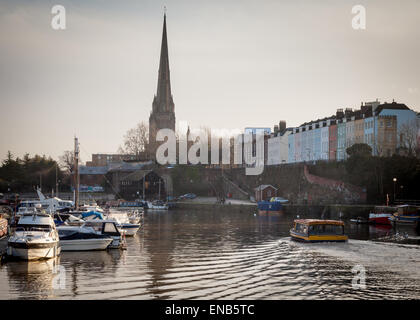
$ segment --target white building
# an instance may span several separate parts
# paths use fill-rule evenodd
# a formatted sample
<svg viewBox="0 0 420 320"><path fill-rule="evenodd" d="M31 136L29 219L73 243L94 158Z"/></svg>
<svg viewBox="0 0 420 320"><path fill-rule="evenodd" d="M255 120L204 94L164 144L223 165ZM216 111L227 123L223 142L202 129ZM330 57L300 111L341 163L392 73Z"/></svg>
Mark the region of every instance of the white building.
<svg viewBox="0 0 420 320"><path fill-rule="evenodd" d="M288 161L288 137L292 130L287 130L281 135L269 138L267 142L267 165L275 165L289 162Z"/></svg>

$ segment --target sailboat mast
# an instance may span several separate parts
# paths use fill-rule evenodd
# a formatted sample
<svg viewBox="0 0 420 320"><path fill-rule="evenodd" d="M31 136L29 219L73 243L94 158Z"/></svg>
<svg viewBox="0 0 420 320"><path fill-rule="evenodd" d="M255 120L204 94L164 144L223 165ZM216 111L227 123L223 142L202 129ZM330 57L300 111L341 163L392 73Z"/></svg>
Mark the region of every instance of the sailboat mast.
<svg viewBox="0 0 420 320"><path fill-rule="evenodd" d="M161 178L159 178L159 198L158 198L160 201L161 193Z"/></svg>
<svg viewBox="0 0 420 320"><path fill-rule="evenodd" d="M55 172L56 170L56 197L58 197L58 165L56 162Z"/></svg>
<svg viewBox="0 0 420 320"><path fill-rule="evenodd" d="M79 163L78 165L79 159L79 148L78 139L79 138L75 137L74 154L74 160L75 172L74 170L75 176L75 209L78 210L79 208L79 186L80 182L79 171Z"/></svg>

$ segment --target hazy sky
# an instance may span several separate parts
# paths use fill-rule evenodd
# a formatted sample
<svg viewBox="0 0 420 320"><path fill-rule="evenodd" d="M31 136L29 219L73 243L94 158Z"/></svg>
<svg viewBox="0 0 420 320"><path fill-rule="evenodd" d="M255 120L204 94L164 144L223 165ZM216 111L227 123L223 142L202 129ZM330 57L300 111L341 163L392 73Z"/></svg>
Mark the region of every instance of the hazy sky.
<svg viewBox="0 0 420 320"><path fill-rule="evenodd" d="M82 161L88 160L91 153L116 151L126 131L143 119L147 123L156 91L164 7L166 4L171 81L177 121L187 121L193 126L205 126L217 128L271 127L280 120L286 120L288 126L296 126L304 122L331 115L340 107L359 107L361 102L374 100L402 102L420 112L420 0L329 0L251 1L185 0L115 1L86 0L72 1L0 0L0 103L1 113L0 136L0 159L9 151L21 157L25 152L50 155L55 159L66 150L72 150L74 134L80 138ZM67 29L59 31L51 29L51 9L56 3L66 7ZM362 31L352 29L352 5L363 4L367 12L367 29Z"/></svg>

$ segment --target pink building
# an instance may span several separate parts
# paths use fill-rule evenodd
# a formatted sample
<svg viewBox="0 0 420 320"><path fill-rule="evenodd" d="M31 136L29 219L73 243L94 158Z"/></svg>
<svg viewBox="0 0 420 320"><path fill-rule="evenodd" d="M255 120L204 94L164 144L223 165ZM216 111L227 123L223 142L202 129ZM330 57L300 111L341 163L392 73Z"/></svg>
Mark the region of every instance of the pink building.
<svg viewBox="0 0 420 320"><path fill-rule="evenodd" d="M334 123L329 126L329 160L336 160L337 148L337 125Z"/></svg>

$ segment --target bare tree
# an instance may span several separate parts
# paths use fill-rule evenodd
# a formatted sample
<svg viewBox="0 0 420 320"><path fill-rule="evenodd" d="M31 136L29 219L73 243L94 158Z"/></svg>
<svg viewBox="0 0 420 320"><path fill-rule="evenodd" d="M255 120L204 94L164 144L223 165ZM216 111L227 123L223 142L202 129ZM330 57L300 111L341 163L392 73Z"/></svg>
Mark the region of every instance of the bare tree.
<svg viewBox="0 0 420 320"><path fill-rule="evenodd" d="M412 121L402 124L399 130L399 140L400 148L406 150L409 156L414 156L418 155L419 151L418 140L418 136L420 132L420 126L417 120L412 120Z"/></svg>
<svg viewBox="0 0 420 320"><path fill-rule="evenodd" d="M139 156L141 152L144 152L148 143L148 133L149 135L148 127L146 123L142 121L142 122L138 123L136 127L128 130L124 137L124 142L123 146L120 146L118 150L119 153L127 154L131 154Z"/></svg>
<svg viewBox="0 0 420 320"><path fill-rule="evenodd" d="M59 165L63 168L64 168L67 173L69 174L73 172L74 168L74 152L70 151L64 151L63 155L59 156Z"/></svg>

